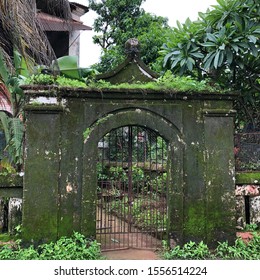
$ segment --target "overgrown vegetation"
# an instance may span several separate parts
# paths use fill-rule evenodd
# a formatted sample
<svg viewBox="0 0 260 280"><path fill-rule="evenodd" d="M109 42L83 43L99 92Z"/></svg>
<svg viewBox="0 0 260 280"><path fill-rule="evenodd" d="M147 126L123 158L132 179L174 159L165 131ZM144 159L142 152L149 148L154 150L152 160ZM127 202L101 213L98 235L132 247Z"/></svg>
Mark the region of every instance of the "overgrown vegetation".
<svg viewBox="0 0 260 280"><path fill-rule="evenodd" d="M260 112L259 99L260 89L258 84L260 64L259 65L260 27L259 21L260 9L260 5L259 1L253 0L217 0L217 4L210 10L205 13L199 13L199 20L193 22L188 19L184 24L178 23L178 26L172 29L172 34L166 38L165 43L161 51L161 61L164 69L170 69L175 75L190 75L200 80L206 78L210 78L213 84L216 82L224 88L231 88L236 91L240 92L242 97L236 105L238 113L237 116L237 129L248 131L249 129L254 130L260 130Z"/></svg>
<svg viewBox="0 0 260 280"><path fill-rule="evenodd" d="M27 78L24 84L33 85L57 85L61 87L65 87L82 88L86 88L86 83L83 81L77 79L73 79L63 76L55 76L47 74L41 74L43 73L39 74L36 74L31 76Z"/></svg>
<svg viewBox="0 0 260 280"><path fill-rule="evenodd" d="M157 232L158 229L165 230L167 222L166 210L165 203L161 197L154 195L150 194L134 197L131 202L127 196L123 197L122 200L114 200L110 202L109 207L109 211L113 214L127 221L131 220L133 225L137 228L141 229L145 231Z"/></svg>
<svg viewBox="0 0 260 280"><path fill-rule="evenodd" d="M89 8L96 12L97 16L94 22L94 30L96 33L93 38L93 42L102 48L102 54L99 63L93 66L100 72L105 72L112 69L124 60L125 56L125 42L131 38L137 38L141 45L140 54L141 59L148 65L152 66L151 63L154 62L159 55L158 53L170 29L167 18L150 14L144 11L141 6L144 0L112 0L108 1L104 0L101 1L89 0Z"/></svg>
<svg viewBox="0 0 260 280"><path fill-rule="evenodd" d="M104 89L134 89L158 91L178 92L205 92L222 93L224 92L216 83L213 87L208 80L199 81L195 79L190 76L173 76L171 72L169 71L155 81L151 82L143 83L137 83L131 84L125 83L117 84L115 85L103 80L98 80L92 79L85 82L75 79L71 79L63 76L59 76L55 77L51 75L45 74L41 74L33 75L25 80L25 84L48 85L55 85L67 87L81 88Z"/></svg>
<svg viewBox="0 0 260 280"><path fill-rule="evenodd" d="M165 230L167 222L166 207L166 194L167 188L166 189L167 172L156 172L153 174L150 172L147 173L143 168L133 165L131 171L131 178L132 182L131 189L132 196L129 198L128 170L122 166L110 167L104 170L99 162L97 165L98 177L99 183L97 192L100 199L107 197L106 201L107 205L107 211L126 221L126 222L131 220L134 226L143 230L155 231L158 229ZM109 182L110 188L106 187ZM102 184L105 183L104 190Z"/></svg>
<svg viewBox="0 0 260 280"><path fill-rule="evenodd" d="M204 260L208 259L217 260L260 260L260 237L259 233L255 232L253 234L253 238L249 241L247 243L240 238L236 240L234 245L229 245L227 241L219 243L215 250L210 250L206 244L202 242L196 243L191 241L187 243L183 246L176 246L175 248L171 249L168 248L166 243L164 241L164 247L163 258L167 260L179 259L184 260Z"/></svg>
<svg viewBox="0 0 260 280"><path fill-rule="evenodd" d="M13 73L9 71L2 54L0 48L0 106L1 104L1 97L4 100L8 100L9 106L2 111L0 111L0 121L5 135L6 145L5 149L8 154L8 159L13 166L19 171L21 170L23 162L23 144L24 134L23 113L22 108L24 104L24 96L23 91L20 87L23 79L21 75L25 72L24 66L24 60L18 52L14 50L13 57L13 61L15 68L15 72Z"/></svg>
<svg viewBox="0 0 260 280"><path fill-rule="evenodd" d="M115 85L111 85L109 82L99 81L89 84L89 87L98 88L121 89L135 89L157 91L166 91L170 93L177 92L207 92L220 93L225 92L220 89L217 85L213 86L207 80L199 81L189 76L183 77L168 75L169 72L165 74L165 75L153 82L141 83L137 83L133 84L123 83Z"/></svg>
<svg viewBox="0 0 260 280"><path fill-rule="evenodd" d="M101 255L100 246L97 241L93 241L86 238L81 234L75 231L71 237L61 237L58 241L44 244L40 245L37 247L31 246L27 248L23 248L21 245L21 240L17 240L13 245L9 244L2 247L0 247L0 260L93 260L104 259Z"/></svg>

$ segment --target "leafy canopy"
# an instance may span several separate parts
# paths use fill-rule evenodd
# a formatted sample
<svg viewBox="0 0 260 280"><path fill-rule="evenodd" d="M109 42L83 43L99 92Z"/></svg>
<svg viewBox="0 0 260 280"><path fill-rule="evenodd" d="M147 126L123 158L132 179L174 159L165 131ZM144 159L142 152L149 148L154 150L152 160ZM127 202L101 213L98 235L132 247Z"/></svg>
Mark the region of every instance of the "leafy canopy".
<svg viewBox="0 0 260 280"><path fill-rule="evenodd" d="M208 77L219 84L224 88L230 88L241 92L242 100L236 105L239 112L237 122L238 128L245 127L247 123L255 130L260 128L260 89L259 85L260 61L260 2L257 0L218 0L218 5L213 6L213 10L198 14L201 18L193 23L189 19L183 24L178 23L177 27L173 29L173 34L169 36L160 52L163 70L170 69L174 74L183 75L191 75L200 79Z"/></svg>
<svg viewBox="0 0 260 280"><path fill-rule="evenodd" d="M91 0L89 3L89 7L96 12L98 16L94 23L94 31L98 33L94 37L94 43L100 45L103 51L100 63L96 67L98 71L105 72L113 68L125 59L124 47L125 43L129 38L136 38L139 40L141 47L141 51L140 55L142 59L146 64L150 64L155 61L158 56L158 52L163 44L165 36L170 29L167 23L167 19L162 17L149 14L140 7L144 0L113 0L101 1Z"/></svg>

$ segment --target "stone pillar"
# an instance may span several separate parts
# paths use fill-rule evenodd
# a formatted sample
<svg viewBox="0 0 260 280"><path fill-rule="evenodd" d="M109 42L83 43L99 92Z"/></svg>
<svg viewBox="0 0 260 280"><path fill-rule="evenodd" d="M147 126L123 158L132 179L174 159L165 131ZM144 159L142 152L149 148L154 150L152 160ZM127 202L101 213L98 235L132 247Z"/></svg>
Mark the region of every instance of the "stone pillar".
<svg viewBox="0 0 260 280"><path fill-rule="evenodd" d="M25 169L23 195L24 200L23 211L23 240L28 241L45 242L51 240L57 239L59 206L59 181L60 171L59 167L60 163L60 149L59 145L60 139L60 119L61 107L53 105L28 105L26 108L26 136Z"/></svg>
<svg viewBox="0 0 260 280"><path fill-rule="evenodd" d="M207 244L215 246L219 242L226 241L234 242L236 229L235 227L236 223L235 218L236 214L235 209L235 173L233 148L233 113L229 110L218 110L210 109L204 111L205 143L205 149L204 153L205 159L205 174L206 196L206 209L207 220L206 224L207 230Z"/></svg>

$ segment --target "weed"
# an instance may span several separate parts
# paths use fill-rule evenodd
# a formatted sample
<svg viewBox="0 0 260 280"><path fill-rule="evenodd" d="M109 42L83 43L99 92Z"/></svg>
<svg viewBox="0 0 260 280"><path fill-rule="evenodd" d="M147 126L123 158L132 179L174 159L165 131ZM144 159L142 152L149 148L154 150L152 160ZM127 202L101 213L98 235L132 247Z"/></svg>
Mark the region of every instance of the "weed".
<svg viewBox="0 0 260 280"><path fill-rule="evenodd" d="M255 223L251 224L247 224L245 227L244 231L253 231L254 232L258 230L259 229L257 224L253 224Z"/></svg>
<svg viewBox="0 0 260 280"><path fill-rule="evenodd" d="M23 248L21 245L21 240L17 240L13 246L7 245L3 246L0 250L0 260L93 260L102 259L99 243L85 238L83 235L75 231L71 237L62 237L55 242L40 245L36 248L32 245L27 248Z"/></svg>
<svg viewBox="0 0 260 280"><path fill-rule="evenodd" d="M163 258L168 260L175 259L184 259L188 260L195 259L212 259L235 260L260 260L260 235L256 233L253 233L253 238L247 243L240 238L236 240L234 245L229 245L227 241L219 243L216 249L212 251L208 249L207 245L202 242L198 243L192 242L186 243L183 247L177 246L170 250L167 246L166 242L163 243L164 250L163 251Z"/></svg>
<svg viewBox="0 0 260 280"><path fill-rule="evenodd" d="M170 250L166 250L164 254L164 258L168 260L173 259L184 259L182 260L188 259L203 260L208 259L212 259L211 254L209 249L208 246L201 241L201 242L197 244L197 243L191 241L187 243L182 247L177 245L174 249Z"/></svg>

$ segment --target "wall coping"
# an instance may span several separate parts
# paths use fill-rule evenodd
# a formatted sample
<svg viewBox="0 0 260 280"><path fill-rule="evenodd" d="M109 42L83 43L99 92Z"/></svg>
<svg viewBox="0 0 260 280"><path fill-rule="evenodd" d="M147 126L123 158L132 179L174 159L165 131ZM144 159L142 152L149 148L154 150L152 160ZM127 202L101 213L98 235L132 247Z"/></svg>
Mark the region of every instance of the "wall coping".
<svg viewBox="0 0 260 280"><path fill-rule="evenodd" d="M226 100L233 101L239 97L239 93L219 93L203 92L187 91L189 92L178 91L174 89L153 89L119 88L83 88L61 87L53 85L48 86L38 85L28 85L22 87L27 97L37 97L41 96L45 97L70 98L102 99L130 99L153 100L184 100L182 101L191 100Z"/></svg>

